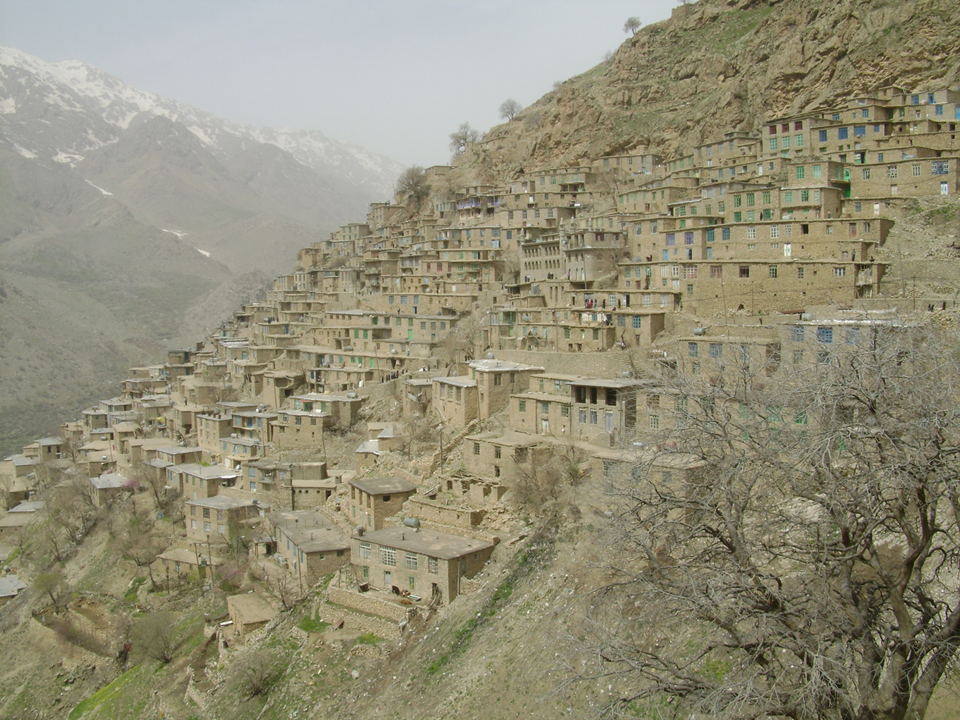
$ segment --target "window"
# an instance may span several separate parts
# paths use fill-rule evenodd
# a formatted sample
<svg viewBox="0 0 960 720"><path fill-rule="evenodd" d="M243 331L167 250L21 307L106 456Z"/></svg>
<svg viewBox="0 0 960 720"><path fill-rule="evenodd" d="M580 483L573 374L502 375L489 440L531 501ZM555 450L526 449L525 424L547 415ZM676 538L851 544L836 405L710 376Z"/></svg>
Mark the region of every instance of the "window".
<svg viewBox="0 0 960 720"><path fill-rule="evenodd" d="M418 555L410 553L405 553L405 566L406 568L414 571L418 569Z"/></svg>
<svg viewBox="0 0 960 720"><path fill-rule="evenodd" d="M865 168L862 168L862 178L866 180L870 179L871 173L871 168L867 167L863 167Z"/></svg>
<svg viewBox="0 0 960 720"><path fill-rule="evenodd" d="M699 346L697 342L688 342L688 356L692 358L698 357Z"/></svg>
<svg viewBox="0 0 960 720"><path fill-rule="evenodd" d="M833 328L828 326L821 326L817 328L817 333L816 333L818 342L829 344L833 342Z"/></svg>
<svg viewBox="0 0 960 720"><path fill-rule="evenodd" d="M478 456L480 453L481 447L480 449L480 444L475 442L474 444L473 442L473 454Z"/></svg>
<svg viewBox="0 0 960 720"><path fill-rule="evenodd" d="M433 557L428 557L428 572L433 575L437 575L439 571L438 570L438 559Z"/></svg>
<svg viewBox="0 0 960 720"><path fill-rule="evenodd" d="M840 127L842 128L838 128L838 140L844 140L848 139L849 135L849 128L845 127Z"/></svg>
<svg viewBox="0 0 960 720"><path fill-rule="evenodd" d="M827 142L828 138L828 134L827 130L819 130L818 132L818 136L819 142Z"/></svg>
<svg viewBox="0 0 960 720"><path fill-rule="evenodd" d="M731 238L731 230L728 226L721 229L721 239L724 241L729 241Z"/></svg>
<svg viewBox="0 0 960 720"><path fill-rule="evenodd" d="M779 225L770 225L769 228L769 234L771 239L778 239L780 236L780 229Z"/></svg>
<svg viewBox="0 0 960 720"><path fill-rule="evenodd" d="M772 151L778 150L779 145L778 144L778 138L774 137L769 139L769 149Z"/></svg>
<svg viewBox="0 0 960 720"><path fill-rule="evenodd" d="M833 267L833 273L834 277L844 277L846 273L846 268L841 266L842 267Z"/></svg>
<svg viewBox="0 0 960 720"><path fill-rule="evenodd" d="M650 414L648 418L648 424L649 428L654 429L659 429L659 416L654 414Z"/></svg>
<svg viewBox="0 0 960 720"><path fill-rule="evenodd" d="M931 175L947 175L950 171L950 164L949 160L931 161Z"/></svg>
<svg viewBox="0 0 960 720"><path fill-rule="evenodd" d="M914 163L911 167L912 172L912 176L917 177L921 176L921 167L920 163Z"/></svg>
<svg viewBox="0 0 960 720"><path fill-rule="evenodd" d="M710 279L722 279L722 266L715 265L710 267Z"/></svg>
<svg viewBox="0 0 960 720"><path fill-rule="evenodd" d="M362 542L359 545L359 551L361 559L371 559L371 547L370 543Z"/></svg>
<svg viewBox="0 0 960 720"><path fill-rule="evenodd" d="M749 266L741 265L739 268L739 278L750 278L750 271Z"/></svg>
<svg viewBox="0 0 960 720"><path fill-rule="evenodd" d="M636 315L632 317L632 327L636 329L642 328L641 327L642 316Z"/></svg>
<svg viewBox="0 0 960 720"><path fill-rule="evenodd" d="M846 331L845 338L846 344L855 345L860 344L861 336L861 329L857 327L852 328L847 328Z"/></svg>
<svg viewBox="0 0 960 720"><path fill-rule="evenodd" d="M396 566L396 553L395 549L380 546L380 564L390 566Z"/></svg>
<svg viewBox="0 0 960 720"><path fill-rule="evenodd" d="M799 279L803 279L804 277L804 268L802 267L798 267L797 270L797 278Z"/></svg>
<svg viewBox="0 0 960 720"><path fill-rule="evenodd" d="M203 529L204 531L209 533L211 530L211 523L209 522L204 522L203 525Z"/></svg>
<svg viewBox="0 0 960 720"><path fill-rule="evenodd" d="M778 277L777 276L778 270L776 265L770 265L768 269L770 279L774 279Z"/></svg>
<svg viewBox="0 0 960 720"><path fill-rule="evenodd" d="M526 402L525 400L522 400L518 401L518 412L522 412L520 413L526 412Z"/></svg>
<svg viewBox="0 0 960 720"><path fill-rule="evenodd" d="M892 165L887 167L887 178L898 178L898 169L896 165Z"/></svg>
<svg viewBox="0 0 960 720"><path fill-rule="evenodd" d="M720 359L722 356L723 345L719 343L709 343L709 354L712 359Z"/></svg>
<svg viewBox="0 0 960 720"><path fill-rule="evenodd" d="M791 329L791 337L792 341L797 342L804 342L805 328L804 326L793 326Z"/></svg>

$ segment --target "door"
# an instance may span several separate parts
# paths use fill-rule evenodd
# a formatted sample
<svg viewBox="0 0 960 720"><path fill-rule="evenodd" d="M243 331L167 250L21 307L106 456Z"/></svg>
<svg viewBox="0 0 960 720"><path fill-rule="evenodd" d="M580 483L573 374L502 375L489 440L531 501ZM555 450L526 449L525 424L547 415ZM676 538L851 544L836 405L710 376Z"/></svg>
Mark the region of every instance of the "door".
<svg viewBox="0 0 960 720"><path fill-rule="evenodd" d="M392 571L384 571L384 589L389 590L392 586Z"/></svg>

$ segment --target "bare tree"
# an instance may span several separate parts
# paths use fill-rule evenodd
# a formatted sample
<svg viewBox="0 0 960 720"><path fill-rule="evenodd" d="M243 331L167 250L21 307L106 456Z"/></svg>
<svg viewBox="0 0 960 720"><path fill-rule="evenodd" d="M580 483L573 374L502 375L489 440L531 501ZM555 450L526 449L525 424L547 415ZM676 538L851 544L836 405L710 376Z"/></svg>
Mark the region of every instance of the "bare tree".
<svg viewBox="0 0 960 720"><path fill-rule="evenodd" d="M168 611L157 611L149 614L137 622L134 631L135 644L148 656L165 664L171 662L180 644L176 623L177 619L175 615Z"/></svg>
<svg viewBox="0 0 960 720"><path fill-rule="evenodd" d="M249 698L266 695L282 673L276 655L266 648L260 648L249 653L238 665L237 672L241 686Z"/></svg>
<svg viewBox="0 0 960 720"><path fill-rule="evenodd" d="M673 452L691 453L705 462L704 475L680 483L653 472L637 472L622 486L617 581L605 588L594 621L603 672L617 679L618 709L669 697L678 716L874 719L923 718L932 693L960 649L960 590L956 568L960 553L960 499L955 480L960 472L960 354L956 345L923 328L873 324L850 346L822 345L815 363L770 374L771 367L719 369L708 384L676 380L676 391L686 398L684 418L661 447L660 468ZM656 607L656 621L643 609Z"/></svg>
<svg viewBox="0 0 960 720"><path fill-rule="evenodd" d="M98 512L93 495L93 487L89 480L81 477L76 477L57 486L48 499L45 510L50 521L64 529L72 542L79 544L86 533L95 522Z"/></svg>
<svg viewBox="0 0 960 720"><path fill-rule="evenodd" d="M457 157L461 155L469 144L477 142L480 137L479 132L470 127L469 123L462 123L456 131L450 134L450 140L449 147L454 156Z"/></svg>
<svg viewBox="0 0 960 720"><path fill-rule="evenodd" d="M516 101L512 99L507 99L499 106L499 114L501 118L510 121L514 119L518 113L522 110L522 106Z"/></svg>
<svg viewBox="0 0 960 720"><path fill-rule="evenodd" d="M396 190L397 199L405 203L410 210L420 213L423 202L429 198L431 189L424 168L415 165L408 168L402 172L397 181Z"/></svg>
<svg viewBox="0 0 960 720"><path fill-rule="evenodd" d="M123 558L132 562L139 569L146 569L152 586L155 590L158 586L152 572L152 565L167 544L156 534L154 515L144 502L137 506L136 497L131 497L129 503L114 515L111 525L113 545Z"/></svg>
<svg viewBox="0 0 960 720"><path fill-rule="evenodd" d="M62 573L58 571L49 571L37 575L33 583L33 590L38 593L49 597L55 613L60 613L63 608L63 601L67 588Z"/></svg>
<svg viewBox="0 0 960 720"><path fill-rule="evenodd" d="M632 34L630 35L634 37L641 26L639 18L635 16L630 16L625 22L623 28L623 32Z"/></svg>

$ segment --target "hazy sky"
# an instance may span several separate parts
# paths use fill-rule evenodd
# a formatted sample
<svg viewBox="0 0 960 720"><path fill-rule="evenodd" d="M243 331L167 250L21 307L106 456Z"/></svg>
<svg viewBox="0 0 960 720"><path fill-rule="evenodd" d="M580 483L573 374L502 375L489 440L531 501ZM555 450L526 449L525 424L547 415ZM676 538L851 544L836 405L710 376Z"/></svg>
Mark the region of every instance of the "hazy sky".
<svg viewBox="0 0 960 720"><path fill-rule="evenodd" d="M157 93L241 123L263 126L316 129L337 140L353 142L407 164L432 165L449 161L448 135L465 121L481 132L500 122L497 107L509 97L527 106L551 89L553 83L588 70L626 39L621 27L628 16L638 16L645 25L667 18L676 0L273 0L0 0L0 42L51 62L74 59L92 64L141 90Z"/></svg>

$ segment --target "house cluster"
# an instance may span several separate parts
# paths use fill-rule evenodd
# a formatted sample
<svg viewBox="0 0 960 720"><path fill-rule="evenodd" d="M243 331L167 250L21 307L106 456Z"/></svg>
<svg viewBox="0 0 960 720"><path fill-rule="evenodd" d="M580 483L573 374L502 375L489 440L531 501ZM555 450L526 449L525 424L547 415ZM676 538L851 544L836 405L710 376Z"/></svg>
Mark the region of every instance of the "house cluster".
<svg viewBox="0 0 960 720"><path fill-rule="evenodd" d="M349 224L299 252L293 272L277 278L262 300L244 305L205 342L168 353L164 364L131 369L119 395L84 411L80 421L63 424L62 437L41 439L0 465L7 515L0 519L0 542L23 526L44 468L68 462L88 478L98 505L148 478L182 499L186 537L159 557L167 574L205 574L230 547L271 558L305 587L336 571L366 598L355 601L338 585L338 603L360 602L365 612L396 614L371 600L377 592L409 602L451 602L490 557L498 538L484 531L484 516L562 456L576 472L628 478L641 464L667 482L688 483L705 470L699 458L653 453L655 439L686 413L686 399L664 388L644 367L647 362L714 382L746 368L773 378L795 364L818 362L895 322L881 312L885 263L878 257L903 198L956 194L960 175L960 91L911 92L891 86L831 109L765 120L757 132L729 132L680 157L662 158L643 148L566 167L521 170L507 183L456 187L454 168L439 165L425 170L430 199L415 206L406 196L371 205L364 222ZM324 435L358 425L364 406L386 396L401 401L402 419L367 424L351 470L328 475ZM427 425L440 445L428 477L398 476L383 460L406 447L412 427ZM817 311L816 307L854 305L871 312ZM463 459L456 468L443 464L455 447Z"/></svg>

